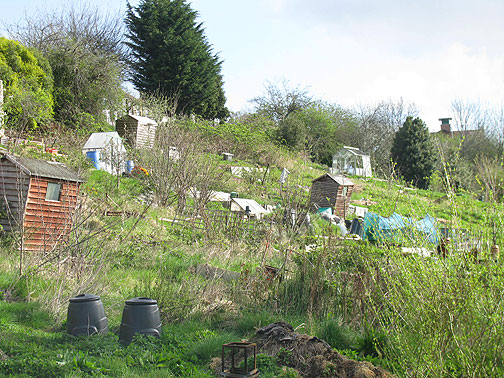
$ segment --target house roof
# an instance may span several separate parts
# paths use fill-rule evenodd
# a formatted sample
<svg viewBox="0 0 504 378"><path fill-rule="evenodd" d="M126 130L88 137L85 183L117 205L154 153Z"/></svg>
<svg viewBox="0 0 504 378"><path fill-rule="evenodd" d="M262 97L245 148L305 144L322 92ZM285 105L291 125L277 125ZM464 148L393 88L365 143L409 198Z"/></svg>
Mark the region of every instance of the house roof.
<svg viewBox="0 0 504 378"><path fill-rule="evenodd" d="M267 213L266 209L265 209L259 204L254 200L250 199L238 198L233 198L232 201L239 205L244 211L248 205L251 212L251 214L258 214Z"/></svg>
<svg viewBox="0 0 504 378"><path fill-rule="evenodd" d="M157 126L157 122L152 119L148 118L148 117L133 115L128 114L118 119L121 120L122 120L127 117L131 118L135 120L140 124L152 124Z"/></svg>
<svg viewBox="0 0 504 378"><path fill-rule="evenodd" d="M68 168L64 164L57 162L52 162L22 157L16 157L6 153L1 159L7 159L30 176L49 178L57 179L76 182L84 182L75 172Z"/></svg>
<svg viewBox="0 0 504 378"><path fill-rule="evenodd" d="M127 152L123 144L122 139L116 131L113 132L105 132L95 133L91 134L87 141L82 149L85 150L98 150L106 148L112 144L119 147L122 152Z"/></svg>
<svg viewBox="0 0 504 378"><path fill-rule="evenodd" d="M470 135L480 134L484 135L484 130L478 129L474 130L449 130L451 131L445 130L441 130L434 132L429 133L432 135L447 135L453 137L467 136Z"/></svg>
<svg viewBox="0 0 504 378"><path fill-rule="evenodd" d="M354 184L351 180L343 176L339 175L334 175L327 173L317 178L312 181L313 182L320 180L326 177L328 177L334 181L339 185L348 186L353 186Z"/></svg>

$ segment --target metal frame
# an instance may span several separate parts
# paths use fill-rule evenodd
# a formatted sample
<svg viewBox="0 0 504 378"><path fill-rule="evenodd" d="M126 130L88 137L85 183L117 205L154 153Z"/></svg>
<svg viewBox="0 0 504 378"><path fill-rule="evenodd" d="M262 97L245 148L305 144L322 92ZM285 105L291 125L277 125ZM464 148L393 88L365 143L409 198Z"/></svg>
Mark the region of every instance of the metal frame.
<svg viewBox="0 0 504 378"><path fill-rule="evenodd" d="M222 345L221 368L221 376L224 377L238 378L253 377L258 377L259 373L256 366L257 354L257 346L255 343L243 342L233 342ZM229 369L226 369L225 364L225 353L226 349L231 349L231 365ZM235 366L236 362L242 362L239 360L237 361L236 355L243 351L242 357L244 362L244 367ZM249 351L253 352L253 369L249 370L248 361Z"/></svg>

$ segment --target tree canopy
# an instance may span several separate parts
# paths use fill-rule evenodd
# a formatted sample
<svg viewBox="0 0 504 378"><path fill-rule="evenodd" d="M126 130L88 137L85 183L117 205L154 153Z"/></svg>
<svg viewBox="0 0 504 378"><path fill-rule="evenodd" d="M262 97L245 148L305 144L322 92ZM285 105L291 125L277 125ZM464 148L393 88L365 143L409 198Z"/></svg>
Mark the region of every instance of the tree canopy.
<svg viewBox="0 0 504 378"><path fill-rule="evenodd" d="M28 48L15 41L0 37L0 78L4 83L4 101L3 108L5 115L4 121L7 126L21 130L30 129L50 120L53 114L53 99L52 95L53 83L51 68L48 63L37 50Z"/></svg>
<svg viewBox="0 0 504 378"><path fill-rule="evenodd" d="M307 152L314 161L331 166L333 154L344 144L352 144L357 125L354 115L349 111L337 105L330 104L313 98L306 88L292 87L286 79L272 83L268 81L265 86L263 95L254 98L250 101L255 104L255 114L270 120L270 125L268 129L268 133L272 139L294 151L302 151Z"/></svg>
<svg viewBox="0 0 504 378"><path fill-rule="evenodd" d="M357 132L357 126L355 118L349 111L338 106L320 102L316 102L301 112L299 116L303 121L306 127L306 144L312 159L317 162L330 166L333 160L333 155L340 149L342 145L353 145L353 137Z"/></svg>
<svg viewBox="0 0 504 378"><path fill-rule="evenodd" d="M128 45L131 50L132 82L140 92L150 93L159 91L165 96L177 98L177 114L195 114L207 119L225 119L229 114L225 102L221 72L222 62L212 49L205 36L202 24L196 22L197 14L185 0L142 0L137 7L128 6L126 22L129 31L127 35L129 39Z"/></svg>
<svg viewBox="0 0 504 378"><path fill-rule="evenodd" d="M419 188L427 189L429 185L430 179L435 167L435 157L433 145L431 142L429 131L424 122L418 116L414 119L409 115L403 125L395 134L391 151L391 157L394 163L396 163L396 168L400 174L406 181L411 182Z"/></svg>
<svg viewBox="0 0 504 378"><path fill-rule="evenodd" d="M21 23L9 26L9 33L27 46L39 49L51 64L54 80L54 119L75 128L89 126L82 122L105 121L104 110L117 110L121 103L123 92L121 86L124 75L123 63L124 59L123 32L123 21L121 17L100 14L98 8L82 5L77 7L64 8L59 12L40 13L33 17L26 15Z"/></svg>

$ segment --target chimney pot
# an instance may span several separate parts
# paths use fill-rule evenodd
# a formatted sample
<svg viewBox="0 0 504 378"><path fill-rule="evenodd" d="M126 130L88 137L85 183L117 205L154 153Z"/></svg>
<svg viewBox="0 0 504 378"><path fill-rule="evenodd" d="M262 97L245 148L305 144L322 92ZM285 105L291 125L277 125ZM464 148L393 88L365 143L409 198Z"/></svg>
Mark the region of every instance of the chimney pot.
<svg viewBox="0 0 504 378"><path fill-rule="evenodd" d="M445 133L450 133L451 131L451 127L450 122L451 118L441 118L439 119L441 122L441 131Z"/></svg>

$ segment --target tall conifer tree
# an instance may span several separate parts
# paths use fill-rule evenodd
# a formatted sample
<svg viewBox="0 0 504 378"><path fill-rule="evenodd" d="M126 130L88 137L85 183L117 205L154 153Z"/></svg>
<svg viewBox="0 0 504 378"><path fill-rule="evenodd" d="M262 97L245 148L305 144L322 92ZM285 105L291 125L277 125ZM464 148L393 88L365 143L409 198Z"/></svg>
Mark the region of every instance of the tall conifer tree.
<svg viewBox="0 0 504 378"><path fill-rule="evenodd" d="M142 0L137 7L128 6L126 21L129 30L128 35L129 40L128 44L132 53L132 80L136 88L141 92L153 93L159 92L166 96L174 96L178 103L176 111L179 114L195 114L207 119L226 118L229 113L225 106L225 100L221 70L222 61L213 52L204 34L204 29L201 23L196 23L197 14L185 0Z"/></svg>
<svg viewBox="0 0 504 378"><path fill-rule="evenodd" d="M408 117L404 123L395 134L391 154L392 159L399 173L406 181L411 182L419 188L427 189L430 181L430 177L434 170L435 164L435 159L434 148L430 138L429 131L424 122L419 118Z"/></svg>

